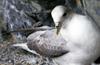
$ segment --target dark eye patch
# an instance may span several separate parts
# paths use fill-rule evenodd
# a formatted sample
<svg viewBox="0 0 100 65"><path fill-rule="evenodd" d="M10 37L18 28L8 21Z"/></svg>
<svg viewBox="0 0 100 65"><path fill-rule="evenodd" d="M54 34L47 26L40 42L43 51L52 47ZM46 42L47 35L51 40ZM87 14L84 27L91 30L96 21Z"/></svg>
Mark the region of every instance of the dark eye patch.
<svg viewBox="0 0 100 65"><path fill-rule="evenodd" d="M66 16L67 14L68 13L64 13L63 16Z"/></svg>

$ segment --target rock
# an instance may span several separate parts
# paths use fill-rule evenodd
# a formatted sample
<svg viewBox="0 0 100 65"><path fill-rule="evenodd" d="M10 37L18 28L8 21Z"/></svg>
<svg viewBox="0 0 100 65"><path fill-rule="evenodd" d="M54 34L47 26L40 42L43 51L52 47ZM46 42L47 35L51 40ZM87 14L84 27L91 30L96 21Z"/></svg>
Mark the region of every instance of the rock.
<svg viewBox="0 0 100 65"><path fill-rule="evenodd" d="M7 31L13 31L19 29L23 29L30 28L35 26L36 27L46 25L50 26L54 26L53 20L52 20L50 12L49 13L45 13L46 10L50 10L55 6L58 4L63 3L64 3L63 0L62 1L62 3L60 0L52 1L54 0L50 1L52 0L48 1L41 1L37 0L39 1L31 0L5 0L2 2L4 2L3 6L4 10L3 12L4 18L4 23L7 25L6 28ZM12 35L15 39L13 40L18 41L16 40L21 41L22 39L22 42L24 38L28 36L31 32L29 30L28 34L27 32L18 32L12 33ZM35 24L40 23L37 25ZM50 5L47 4L51 3L50 4Z"/></svg>
<svg viewBox="0 0 100 65"><path fill-rule="evenodd" d="M6 43L0 44L0 65L36 65L36 64L40 65L44 64L45 65L52 65L53 64L52 60L46 60L49 58L43 58L35 55L27 52L27 51L22 50L18 48L15 48L11 47L11 43L9 44L5 44L7 43L9 42L6 42Z"/></svg>
<svg viewBox="0 0 100 65"><path fill-rule="evenodd" d="M100 20L99 22L100 18L100 0L83 0L85 4L85 8L89 14L96 22L100 27Z"/></svg>

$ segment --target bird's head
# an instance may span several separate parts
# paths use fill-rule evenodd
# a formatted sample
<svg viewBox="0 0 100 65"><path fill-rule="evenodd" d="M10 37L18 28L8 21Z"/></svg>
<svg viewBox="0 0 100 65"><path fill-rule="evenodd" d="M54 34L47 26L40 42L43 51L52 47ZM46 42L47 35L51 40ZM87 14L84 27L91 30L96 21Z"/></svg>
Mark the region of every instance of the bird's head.
<svg viewBox="0 0 100 65"><path fill-rule="evenodd" d="M57 6L52 10L51 15L55 24L55 25L57 29L57 35L59 32L61 27L64 20L68 13L69 9L69 7L67 10L67 7L59 5L60 6Z"/></svg>
<svg viewBox="0 0 100 65"><path fill-rule="evenodd" d="M63 6L56 6L52 11L51 13L53 20L55 24L55 26L58 26L59 23L63 18L66 13L66 8Z"/></svg>

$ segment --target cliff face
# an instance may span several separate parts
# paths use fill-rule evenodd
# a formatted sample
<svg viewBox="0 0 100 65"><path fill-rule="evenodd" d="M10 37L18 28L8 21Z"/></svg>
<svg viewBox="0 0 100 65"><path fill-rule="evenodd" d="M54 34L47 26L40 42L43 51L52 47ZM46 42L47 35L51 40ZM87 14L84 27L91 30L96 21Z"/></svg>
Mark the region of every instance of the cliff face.
<svg viewBox="0 0 100 65"><path fill-rule="evenodd" d="M2 11L2 1L4 0L0 0L0 14Z"/></svg>
<svg viewBox="0 0 100 65"><path fill-rule="evenodd" d="M3 6L3 0L0 0L0 22L2 18Z"/></svg>
<svg viewBox="0 0 100 65"><path fill-rule="evenodd" d="M2 4L3 0L0 0L0 40L2 40L1 30L2 26L2 22L3 16L2 11L3 13L3 8Z"/></svg>
<svg viewBox="0 0 100 65"><path fill-rule="evenodd" d="M100 18L100 0L84 0L85 4L85 7L88 12L91 16L97 23L100 27L100 20L99 22Z"/></svg>
<svg viewBox="0 0 100 65"><path fill-rule="evenodd" d="M16 41L17 42L22 42L27 41L22 39L25 38L26 40L26 38L31 32L32 31L27 31L23 32L23 31L20 32L8 33L8 31L13 31L19 29L24 29L34 27L39 27L45 25L50 26L54 26L53 20L52 20L50 12L46 12L53 9L52 8L56 6L57 5L59 5L64 4L64 0L60 1L62 0L41 0L43 1L39 0L0 0L0 14L4 15L2 16L0 16L3 21L0 21L0 25L2 23L4 23L4 25L1 25L5 27L4 29L0 28L0 30L4 30L1 32L0 33L1 34L0 37L1 37L0 42L0 65L37 65L35 64L42 65L52 65L53 61L47 58L42 58L41 60L41 57L37 56L26 51L20 50L22 49L11 48L12 43ZM2 38L2 43L1 41ZM32 32L34 32L33 30Z"/></svg>

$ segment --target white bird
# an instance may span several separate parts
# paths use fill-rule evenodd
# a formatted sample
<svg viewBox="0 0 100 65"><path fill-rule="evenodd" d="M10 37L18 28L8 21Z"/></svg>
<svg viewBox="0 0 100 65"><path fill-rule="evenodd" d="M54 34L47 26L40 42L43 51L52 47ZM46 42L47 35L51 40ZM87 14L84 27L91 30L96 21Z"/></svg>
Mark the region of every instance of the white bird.
<svg viewBox="0 0 100 65"><path fill-rule="evenodd" d="M55 24L58 28L58 29L57 33L58 31L60 35L61 34L63 38L67 41L67 45L66 47L69 51L70 52L66 54L57 58L55 58L55 60L58 64L59 62L59 65L89 65L95 61L100 55L100 49L99 51L100 45L100 29L96 23L97 22L92 21L88 16L84 15L78 14L74 12L70 9L64 6L57 6L52 10L51 14Z"/></svg>

